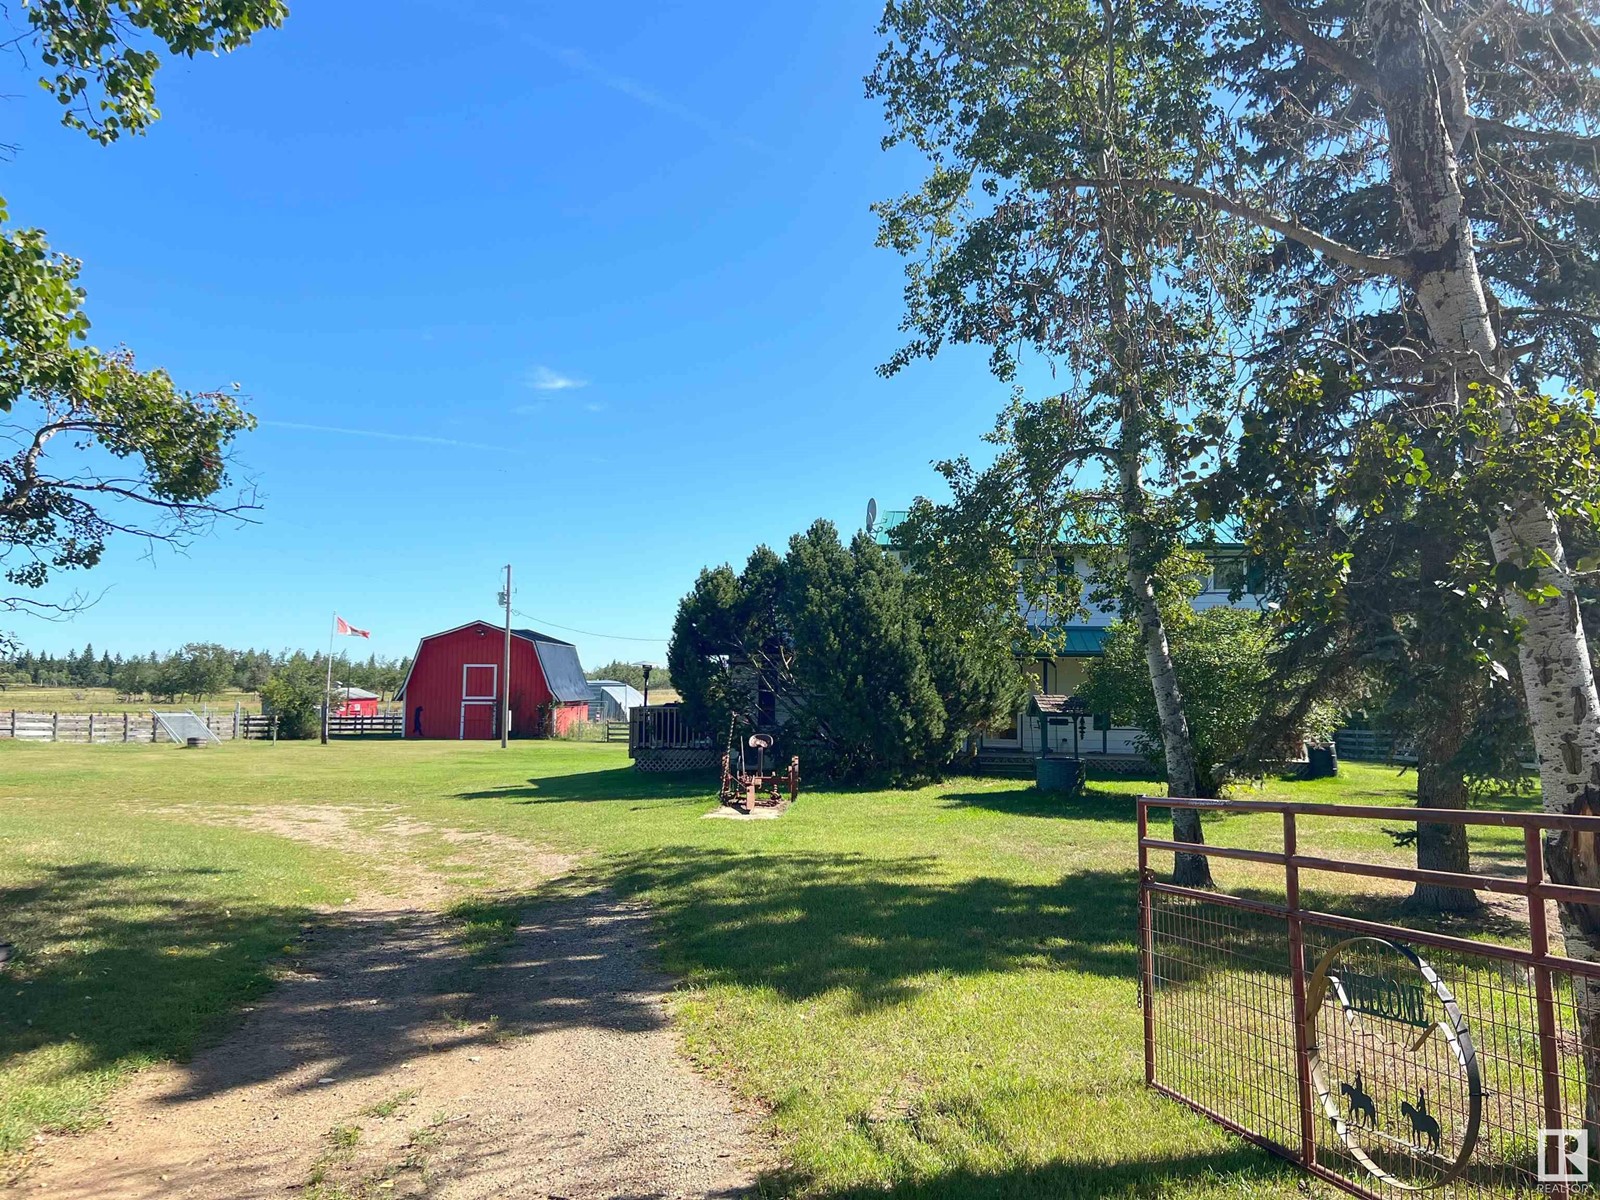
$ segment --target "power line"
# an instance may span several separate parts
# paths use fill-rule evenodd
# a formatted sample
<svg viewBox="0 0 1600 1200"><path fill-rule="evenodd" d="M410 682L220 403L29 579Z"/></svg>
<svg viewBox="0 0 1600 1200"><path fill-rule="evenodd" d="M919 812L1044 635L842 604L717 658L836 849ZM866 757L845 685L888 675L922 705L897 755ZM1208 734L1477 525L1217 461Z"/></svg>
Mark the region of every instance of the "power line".
<svg viewBox="0 0 1600 1200"><path fill-rule="evenodd" d="M546 626L566 632L573 632L581 635L611 640L665 644L670 640L666 638L637 637L631 636L600 633L566 626L540 618L520 610L512 610L516 615L537 623L542 626Z"/></svg>

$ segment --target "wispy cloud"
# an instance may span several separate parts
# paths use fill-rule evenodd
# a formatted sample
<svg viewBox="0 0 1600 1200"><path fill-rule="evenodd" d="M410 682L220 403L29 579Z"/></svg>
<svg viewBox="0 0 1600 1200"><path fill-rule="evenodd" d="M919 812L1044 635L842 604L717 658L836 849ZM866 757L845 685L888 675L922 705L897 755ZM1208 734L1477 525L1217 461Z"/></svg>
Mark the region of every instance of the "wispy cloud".
<svg viewBox="0 0 1600 1200"><path fill-rule="evenodd" d="M507 447L431 435L399 433L388 431L275 420L262 420L258 423L265 427L409 443L501 452L507 451Z"/></svg>
<svg viewBox="0 0 1600 1200"><path fill-rule="evenodd" d="M527 385L534 390L543 391L562 391L582 388L588 386L588 381L563 374L541 364L527 376Z"/></svg>
<svg viewBox="0 0 1600 1200"><path fill-rule="evenodd" d="M529 43L577 73L608 89L698 129L714 139L743 147L769 157L777 157L776 151L754 139L731 130L713 118L692 109L627 76L614 73L598 64L577 48L551 46L530 38Z"/></svg>
<svg viewBox="0 0 1600 1200"><path fill-rule="evenodd" d="M777 151L755 139L731 129L713 117L682 104L638 80L615 72L600 64L575 47L551 44L527 32L523 21L501 13L480 15L497 27L503 38L516 40L593 82L698 130L715 140L749 150L769 158L780 158ZM459 18L459 5L450 8L452 18Z"/></svg>
<svg viewBox="0 0 1600 1200"><path fill-rule="evenodd" d="M548 43L528 31L526 18L520 13L515 17L503 12L488 12L457 0L420 0L453 22L468 18L478 21L481 27L494 29L501 43L517 42L557 62L597 84L699 130L713 139L754 152L770 159L781 159L783 155L772 147L730 128L715 117L682 104L636 79L615 72L596 62L578 48Z"/></svg>

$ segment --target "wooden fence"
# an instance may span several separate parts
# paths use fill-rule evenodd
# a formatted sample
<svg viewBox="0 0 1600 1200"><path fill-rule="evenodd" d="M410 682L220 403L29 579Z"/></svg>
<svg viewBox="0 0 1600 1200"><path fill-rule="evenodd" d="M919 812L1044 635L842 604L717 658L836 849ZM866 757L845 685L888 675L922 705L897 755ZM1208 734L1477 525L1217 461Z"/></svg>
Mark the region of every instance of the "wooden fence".
<svg viewBox="0 0 1600 1200"><path fill-rule="evenodd" d="M148 713L79 713L12 710L0 710L0 739L78 743L148 743L168 740L154 717ZM250 714L225 712L198 715L218 739L228 740L249 735L242 731L247 721L264 719Z"/></svg>
<svg viewBox="0 0 1600 1200"><path fill-rule="evenodd" d="M329 737L350 737L365 736L398 737L403 734L403 713L380 713L376 716L334 717L329 720ZM241 722L239 737L253 739L272 739L276 717L246 713Z"/></svg>
<svg viewBox="0 0 1600 1200"><path fill-rule="evenodd" d="M14 710L0 710L0 739L72 743L150 743L168 740L151 713L79 713ZM256 713L222 712L197 715L219 740L250 739L271 740L276 718ZM399 737L403 732L403 714L396 712L367 717L337 717L330 719L329 734L336 737L377 736Z"/></svg>
<svg viewBox="0 0 1600 1200"><path fill-rule="evenodd" d="M329 721L329 736L378 736L401 737L404 732L404 715L399 711L372 716L332 717Z"/></svg>
<svg viewBox="0 0 1600 1200"><path fill-rule="evenodd" d="M1397 746L1391 736L1373 731L1341 728L1335 732L1335 744L1339 758L1353 761L1392 762L1399 764L1415 764L1416 757L1411 747L1404 744Z"/></svg>
<svg viewBox="0 0 1600 1200"><path fill-rule="evenodd" d="M1377 731L1341 728L1335 732L1335 744L1339 758L1352 761L1382 762L1411 767L1417 763L1417 757L1413 746L1403 742L1397 743L1392 736ZM1530 744L1522 749L1520 756L1521 765L1528 770L1537 770L1537 758L1533 748Z"/></svg>

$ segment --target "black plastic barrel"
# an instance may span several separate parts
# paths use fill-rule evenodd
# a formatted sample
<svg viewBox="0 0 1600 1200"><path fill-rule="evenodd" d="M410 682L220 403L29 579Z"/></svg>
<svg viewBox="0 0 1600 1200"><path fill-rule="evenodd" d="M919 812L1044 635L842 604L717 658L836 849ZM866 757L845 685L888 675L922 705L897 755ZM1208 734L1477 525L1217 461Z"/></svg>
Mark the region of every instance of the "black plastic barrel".
<svg viewBox="0 0 1600 1200"><path fill-rule="evenodd" d="M1336 747L1332 742L1325 745L1310 745L1307 749L1308 761L1306 778L1329 778L1337 775L1338 769Z"/></svg>

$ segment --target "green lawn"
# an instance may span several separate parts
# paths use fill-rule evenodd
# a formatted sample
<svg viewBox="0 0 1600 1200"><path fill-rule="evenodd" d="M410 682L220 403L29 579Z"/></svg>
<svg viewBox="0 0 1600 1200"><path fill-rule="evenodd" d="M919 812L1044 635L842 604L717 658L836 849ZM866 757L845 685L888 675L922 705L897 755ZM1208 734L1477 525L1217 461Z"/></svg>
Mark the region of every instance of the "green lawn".
<svg viewBox="0 0 1600 1200"><path fill-rule="evenodd" d="M499 831L583 856L580 873L654 905L662 960L684 981L675 1004L690 1054L768 1108L789 1168L768 1181L774 1195L1290 1197L1303 1194L1298 1175L1144 1088L1136 978L1133 794L1152 785L1126 781L1098 784L1081 801L1048 800L1019 782L960 779L912 792L811 792L780 821L701 820L712 803L707 780L637 776L619 746L549 742L494 745L375 742L332 745L236 744L192 754L165 747L0 745L0 939L18 942L23 958L0 978L0 1158L25 1146L33 1130L83 1124L121 1074L149 1059L182 1054L267 980L272 958L286 952L309 906L338 899L353 864L264 834L218 830L203 819L248 805L342 804L373 827L400 814L435 829ZM1269 796L1403 804L1411 781L1383 768L1346 764L1341 780L1269 785ZM1378 829L1307 820L1301 850L1407 860ZM1227 817L1211 829L1231 844L1278 846L1276 818ZM1486 830L1474 849L1491 866L1520 857L1519 836ZM1272 892L1274 872L1246 864L1220 864L1223 880ZM1393 892L1364 900L1370 910L1391 909ZM408 852L425 857L448 848L412 841Z"/></svg>
<svg viewBox="0 0 1600 1200"><path fill-rule="evenodd" d="M186 697L172 702L157 702L146 696L129 700L112 687L54 687L15 683L0 692L0 711L83 713L116 713L127 712L147 714L153 709L193 709L197 712L206 707L213 713L233 713L236 704L248 713L258 713L262 707L258 693L229 691L198 701Z"/></svg>

